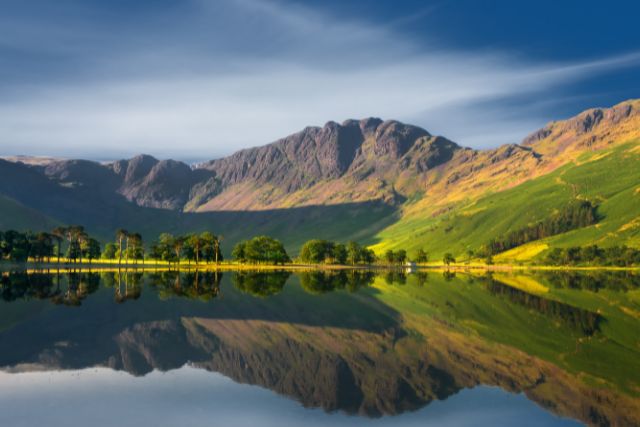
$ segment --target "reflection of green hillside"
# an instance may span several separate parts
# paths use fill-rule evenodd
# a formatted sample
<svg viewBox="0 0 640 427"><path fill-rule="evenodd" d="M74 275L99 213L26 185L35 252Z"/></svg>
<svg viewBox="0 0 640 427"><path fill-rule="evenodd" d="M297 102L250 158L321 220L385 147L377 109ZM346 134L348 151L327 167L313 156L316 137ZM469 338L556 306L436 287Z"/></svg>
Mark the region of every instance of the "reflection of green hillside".
<svg viewBox="0 0 640 427"><path fill-rule="evenodd" d="M632 294L605 290L597 293L550 287L551 291L542 297L526 293L496 282L491 279L460 275L451 281L438 274L429 274L427 284L419 285L416 277L410 275L407 286L390 286L381 280L376 281L377 297L405 315L410 314L419 318L430 317L451 323L461 330L471 332L495 342L503 343L554 363L577 374L585 374L599 383L607 383L615 388L619 387L635 395L640 395L640 321L638 316L640 305ZM582 323L576 328L576 316L583 316L588 325L597 317L597 329L592 337L585 333ZM565 318L557 311L559 306L566 310Z"/></svg>

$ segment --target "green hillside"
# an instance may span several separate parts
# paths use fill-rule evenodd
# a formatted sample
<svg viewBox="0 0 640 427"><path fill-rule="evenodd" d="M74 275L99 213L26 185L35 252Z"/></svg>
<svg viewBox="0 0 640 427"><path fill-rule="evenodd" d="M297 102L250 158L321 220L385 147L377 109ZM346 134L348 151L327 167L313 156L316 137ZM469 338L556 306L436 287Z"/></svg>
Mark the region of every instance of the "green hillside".
<svg viewBox="0 0 640 427"><path fill-rule="evenodd" d="M389 249L402 248L411 251L422 247L429 252L434 260L449 251L458 257L464 259L468 250L477 251L492 238L504 235L510 231L517 230L549 217L574 200L588 200L598 205L598 213L601 217L598 224L527 244L504 254L500 259L525 261L541 254L549 247L560 247L596 244L603 246L626 245L640 247L640 148L637 140L607 150L584 153L576 162L570 163L548 174L505 191L488 195L444 214L434 217L414 215L402 217L399 221L378 234L374 249L379 252Z"/></svg>
<svg viewBox="0 0 640 427"><path fill-rule="evenodd" d="M48 230L60 224L61 223L36 210L25 206L14 200L0 194L0 230L12 229L21 230Z"/></svg>

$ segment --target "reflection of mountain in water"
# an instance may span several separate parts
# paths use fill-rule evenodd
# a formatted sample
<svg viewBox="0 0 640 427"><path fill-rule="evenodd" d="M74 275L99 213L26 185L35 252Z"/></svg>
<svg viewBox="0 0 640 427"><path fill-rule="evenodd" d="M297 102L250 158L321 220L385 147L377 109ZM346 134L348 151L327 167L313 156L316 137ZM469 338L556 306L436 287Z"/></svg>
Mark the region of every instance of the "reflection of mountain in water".
<svg viewBox="0 0 640 427"><path fill-rule="evenodd" d="M259 385L296 399L306 406L377 416L419 409L434 400L442 400L462 389L482 384L495 385L512 392L522 392L549 410L593 424L633 425L638 423L639 401L607 388L591 387L554 365L509 346L490 342L465 332L447 321L413 312L400 313L381 302L370 287L362 292L328 292L340 281L335 274L307 274L300 277L301 286L282 286L289 276L271 276L269 296L255 295L257 279L249 274L232 275L233 286L219 283L220 277L206 276L198 278L198 289L215 289L216 302L204 303L200 297L180 298L165 302L159 300L151 289L166 297L199 295L210 291L193 291L194 277L166 273L152 278L153 284L143 290L134 304L113 304L113 295L124 294L124 288L116 289L118 278L102 278L112 287L102 288L76 308L34 312L31 317L0 334L0 346L11 351L0 354L0 364L16 370L28 369L27 363L46 369L56 368L73 369L104 365L140 376L151 371L175 369L187 363L226 375L239 382ZM522 294L515 297L503 289L496 294L503 304L521 304ZM455 279L435 286L456 286ZM370 280L359 276L350 283L361 283ZM488 293L496 295L495 286L503 286L493 282ZM448 303L459 304L452 294ZM535 300L536 307L547 302Z"/></svg>

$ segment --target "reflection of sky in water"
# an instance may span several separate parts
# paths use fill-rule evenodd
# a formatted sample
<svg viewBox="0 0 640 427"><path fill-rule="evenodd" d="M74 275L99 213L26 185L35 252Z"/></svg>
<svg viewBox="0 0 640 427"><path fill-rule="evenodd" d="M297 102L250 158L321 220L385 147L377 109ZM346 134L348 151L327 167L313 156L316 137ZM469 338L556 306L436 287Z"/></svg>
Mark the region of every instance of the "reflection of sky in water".
<svg viewBox="0 0 640 427"><path fill-rule="evenodd" d="M154 372L144 377L137 377L103 368L56 372L38 372L14 374L0 373L0 426L86 426L96 427L116 425L123 426L309 426L508 426L579 426L577 422L559 418L545 411L521 395L514 395L493 387L481 387L462 391L444 401L435 402L416 412L376 419L370 419L338 413L328 414L320 409L306 409L296 402L259 387L239 384L219 374L187 367L165 373Z"/></svg>

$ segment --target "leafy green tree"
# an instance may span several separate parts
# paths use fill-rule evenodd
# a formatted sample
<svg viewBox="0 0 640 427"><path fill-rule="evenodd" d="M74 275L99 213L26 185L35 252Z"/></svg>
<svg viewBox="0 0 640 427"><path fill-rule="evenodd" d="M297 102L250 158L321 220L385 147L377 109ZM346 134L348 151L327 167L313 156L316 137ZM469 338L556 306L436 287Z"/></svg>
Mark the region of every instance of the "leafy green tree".
<svg viewBox="0 0 640 427"><path fill-rule="evenodd" d="M104 250L102 253L102 258L107 260L114 259L116 255L117 248L115 244L113 243L107 243L105 246Z"/></svg>
<svg viewBox="0 0 640 427"><path fill-rule="evenodd" d="M144 259L144 247L143 240L141 234L137 233L130 233L128 237L127 258L133 258L136 262L139 260Z"/></svg>
<svg viewBox="0 0 640 427"><path fill-rule="evenodd" d="M188 247L190 253L187 257L189 260L194 259L197 265L199 264L201 252L202 251L203 241L200 235L196 234L192 234L187 237L185 241L185 247Z"/></svg>
<svg viewBox="0 0 640 427"><path fill-rule="evenodd" d="M400 249L394 253L394 262L398 264L404 264L406 261L407 257L406 250L402 249Z"/></svg>
<svg viewBox="0 0 640 427"><path fill-rule="evenodd" d="M36 234L30 236L30 255L37 261L43 261L47 258L50 258L53 254L54 248L53 241L53 237L51 234L44 232L39 232Z"/></svg>
<svg viewBox="0 0 640 427"><path fill-rule="evenodd" d="M172 246L173 252L174 250L176 262L180 262L182 251L186 240L184 236L177 236L173 238Z"/></svg>
<svg viewBox="0 0 640 427"><path fill-rule="evenodd" d="M183 246L181 252L182 257L186 259L190 263L200 257L196 253L196 246L200 247L199 246L199 236L194 234L190 234L183 237Z"/></svg>
<svg viewBox="0 0 640 427"><path fill-rule="evenodd" d="M214 241L213 239L215 258L215 263L218 264L221 260L222 262L223 258L221 250L221 243L223 239L223 236L218 236L214 235Z"/></svg>
<svg viewBox="0 0 640 427"><path fill-rule="evenodd" d="M100 244L96 239L92 238L87 239L82 241L81 245L81 249L83 254L85 258L88 258L90 264L93 259L98 259L101 254L101 248Z"/></svg>
<svg viewBox="0 0 640 427"><path fill-rule="evenodd" d="M75 262L82 256L80 246L80 241L85 238L86 234L83 226L77 225L72 225L65 229L67 241L68 241L67 254L67 258L71 259Z"/></svg>
<svg viewBox="0 0 640 427"><path fill-rule="evenodd" d="M51 234L56 241L56 245L57 261L58 265L60 262L60 258L62 251L62 243L65 238L66 234L66 228L64 227L57 227L53 229Z"/></svg>
<svg viewBox="0 0 640 427"><path fill-rule="evenodd" d="M208 262L212 262L216 260L220 255L216 253L219 249L219 243L217 242L218 238L212 232L206 231L200 234L202 252L202 257Z"/></svg>
<svg viewBox="0 0 640 427"><path fill-rule="evenodd" d="M247 242L245 241L241 241L235 245L232 251L232 257L236 260L240 262L245 262L247 261L246 254L246 248Z"/></svg>
<svg viewBox="0 0 640 427"><path fill-rule="evenodd" d="M444 255L443 259L443 263L447 265L448 267L451 263L455 263L456 261L452 254L448 252Z"/></svg>
<svg viewBox="0 0 640 427"><path fill-rule="evenodd" d="M169 262L173 262L179 259L179 253L177 257L174 248L174 236L168 233L162 233L159 237L157 243L153 244L153 249L154 255L159 256L159 259Z"/></svg>
<svg viewBox="0 0 640 427"><path fill-rule="evenodd" d="M385 252L384 257L385 261L389 264L390 264L394 263L395 259L395 255L393 251L393 250L390 250L390 249Z"/></svg>
<svg viewBox="0 0 640 427"><path fill-rule="evenodd" d="M244 257L247 261L257 263L262 263L283 264L291 261L284 247L281 242L268 236L258 236L246 241L244 247Z"/></svg>
<svg viewBox="0 0 640 427"><path fill-rule="evenodd" d="M333 258L336 263L341 265L347 263L348 253L346 246L343 244L335 244L333 248L332 255Z"/></svg>
<svg viewBox="0 0 640 427"><path fill-rule="evenodd" d="M69 242L66 254L66 258L74 261L74 262L78 261L76 260L81 257L81 249L80 244L78 240L73 239Z"/></svg>
<svg viewBox="0 0 640 427"><path fill-rule="evenodd" d="M30 250L30 243L26 234L18 232L14 230L9 230L4 233L4 241L3 245L4 247L3 251L9 259L19 262L27 262Z"/></svg>
<svg viewBox="0 0 640 427"><path fill-rule="evenodd" d="M347 260L349 264L354 265L362 261L362 250L361 246L357 243L353 241L349 241L346 246L347 254Z"/></svg>
<svg viewBox="0 0 640 427"><path fill-rule="evenodd" d="M416 251L415 257L414 255L415 262L420 263L424 263L428 262L428 255L426 251L421 248Z"/></svg>
<svg viewBox="0 0 640 427"><path fill-rule="evenodd" d="M118 229L116 232L116 239L118 243L118 263L121 264L123 251L122 243L127 237L129 233L124 229Z"/></svg>
<svg viewBox="0 0 640 427"><path fill-rule="evenodd" d="M312 263L322 263L326 262L333 257L333 251L334 243L324 240L314 239L306 242L302 247L300 253L300 258L303 262Z"/></svg>

